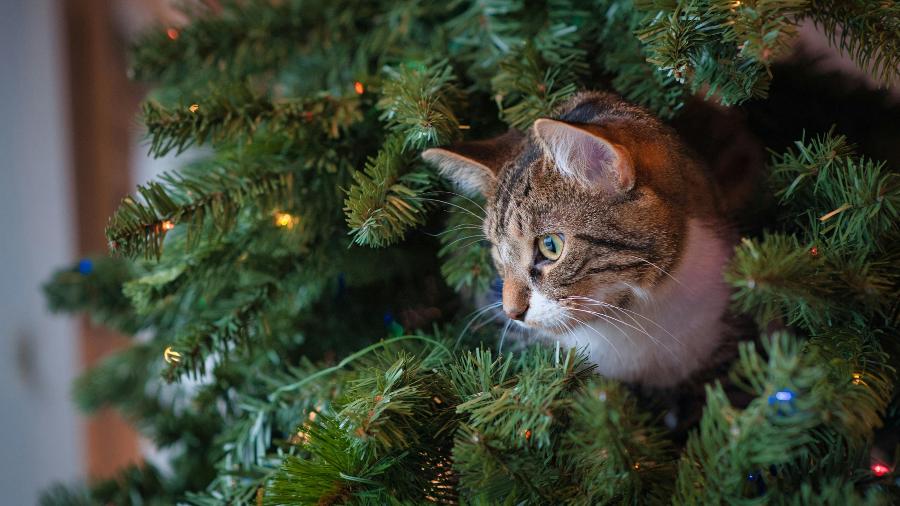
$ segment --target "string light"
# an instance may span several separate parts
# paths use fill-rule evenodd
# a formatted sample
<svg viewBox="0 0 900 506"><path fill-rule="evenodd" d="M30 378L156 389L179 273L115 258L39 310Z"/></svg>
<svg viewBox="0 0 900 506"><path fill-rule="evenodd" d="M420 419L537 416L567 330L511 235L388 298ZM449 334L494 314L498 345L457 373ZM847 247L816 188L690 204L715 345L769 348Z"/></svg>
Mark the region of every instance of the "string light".
<svg viewBox="0 0 900 506"><path fill-rule="evenodd" d="M772 405L775 401L786 402L792 400L794 395L790 390L783 390L775 393L773 397L774 399L770 397L769 402Z"/></svg>
<svg viewBox="0 0 900 506"><path fill-rule="evenodd" d="M289 213L283 212L276 212L274 216L275 225L281 228L292 228L299 222L299 218L294 216Z"/></svg>
<svg viewBox="0 0 900 506"><path fill-rule="evenodd" d="M793 411L794 406L793 401L796 395L791 389L784 389L776 392L768 397L768 405L776 407L779 414L788 414Z"/></svg>
<svg viewBox="0 0 900 506"><path fill-rule="evenodd" d="M529 429L526 429L524 432L524 436L526 440L530 440L532 433Z"/></svg>
<svg viewBox="0 0 900 506"><path fill-rule="evenodd" d="M871 470L876 477L882 477L890 472L890 468L882 463L875 463L871 465Z"/></svg>
<svg viewBox="0 0 900 506"><path fill-rule="evenodd" d="M161 226L162 230L167 231L172 230L175 226L173 222L169 220L166 220L162 222Z"/></svg>
<svg viewBox="0 0 900 506"><path fill-rule="evenodd" d="M90 259L86 258L80 261L78 265L78 272L81 274L86 276L92 273L93 269L93 263Z"/></svg>
<svg viewBox="0 0 900 506"><path fill-rule="evenodd" d="M365 90L364 86L360 81L356 81L354 84L354 89L357 94L363 94Z"/></svg>
<svg viewBox="0 0 900 506"><path fill-rule="evenodd" d="M301 429L291 437L290 442L295 445L308 443L310 441L310 437L308 433Z"/></svg>
<svg viewBox="0 0 900 506"><path fill-rule="evenodd" d="M179 35L179 31L175 28L173 27L169 27L166 32L169 39L173 40L173 41L178 39Z"/></svg>
<svg viewBox="0 0 900 506"><path fill-rule="evenodd" d="M810 250L810 255L814 257L817 257L819 253L818 248L815 246L813 246Z"/></svg>
<svg viewBox="0 0 900 506"><path fill-rule="evenodd" d="M164 359L167 363L172 364L176 364L180 362L182 358L182 354L174 350L169 345L164 351Z"/></svg>
<svg viewBox="0 0 900 506"><path fill-rule="evenodd" d="M193 103L195 104L190 105L189 107L189 111L193 113L196 113L200 108L199 104Z"/></svg>
<svg viewBox="0 0 900 506"><path fill-rule="evenodd" d="M860 373L852 373L852 383L856 385L860 385L863 384L864 386L865 382L862 379L862 374Z"/></svg>

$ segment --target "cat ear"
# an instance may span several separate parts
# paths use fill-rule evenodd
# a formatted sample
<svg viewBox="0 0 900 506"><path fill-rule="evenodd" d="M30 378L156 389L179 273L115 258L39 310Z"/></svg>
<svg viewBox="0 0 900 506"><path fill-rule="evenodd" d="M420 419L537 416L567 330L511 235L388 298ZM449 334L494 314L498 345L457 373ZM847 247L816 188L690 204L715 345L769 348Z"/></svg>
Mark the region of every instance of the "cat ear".
<svg viewBox="0 0 900 506"><path fill-rule="evenodd" d="M628 191L634 186L635 176L632 160L625 148L581 127L563 122L549 119L538 119L534 124L535 134L545 152L554 160L557 170L563 175L593 186L599 185L609 191L620 193Z"/></svg>
<svg viewBox="0 0 900 506"><path fill-rule="evenodd" d="M422 158L427 162L437 167L440 173L455 183L463 192L473 196L478 194L487 195L496 184L499 173L506 161L514 155L517 147L524 136L522 132L513 129L500 136L487 140L467 142L441 148L428 149L422 153Z"/></svg>

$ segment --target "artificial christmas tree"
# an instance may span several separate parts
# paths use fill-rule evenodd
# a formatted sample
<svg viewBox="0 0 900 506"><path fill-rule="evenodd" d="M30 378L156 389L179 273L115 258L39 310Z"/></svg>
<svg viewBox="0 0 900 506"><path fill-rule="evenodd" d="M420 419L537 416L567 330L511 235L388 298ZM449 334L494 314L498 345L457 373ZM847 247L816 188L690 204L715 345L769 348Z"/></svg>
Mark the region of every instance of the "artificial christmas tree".
<svg viewBox="0 0 900 506"><path fill-rule="evenodd" d="M129 416L159 447L172 449L166 469L138 465L107 484L48 490L45 504L598 504L884 504L900 496L893 470L900 404L896 383L900 234L900 186L889 138L897 139L900 113L883 95L850 93L843 79L831 77L826 91L814 92L822 81L800 61L778 63L794 39L797 22L812 20L877 79L887 82L900 78L900 6L890 2L769 2L493 1L440 3L255 0L192 5L190 25L159 28L134 44L133 76L158 84L142 111L153 157L205 144L213 154L140 188L109 221L110 258L87 259L57 273L45 288L52 308L87 312L97 321L129 333L150 335L86 373L74 388L77 402L88 411L110 404ZM483 204L458 194L419 157L421 150L529 126L582 89L611 89L670 121L711 130L695 114L731 105L746 128L773 150L767 176L737 220L745 236L724 276L734 289L734 313L756 320L728 374L710 380L698 404L673 415L640 388L598 376L583 351L507 339L510 327L494 313L498 292L488 247L479 235ZM796 114L810 96L857 108L846 115L838 106ZM863 131L858 152L843 132Z"/></svg>

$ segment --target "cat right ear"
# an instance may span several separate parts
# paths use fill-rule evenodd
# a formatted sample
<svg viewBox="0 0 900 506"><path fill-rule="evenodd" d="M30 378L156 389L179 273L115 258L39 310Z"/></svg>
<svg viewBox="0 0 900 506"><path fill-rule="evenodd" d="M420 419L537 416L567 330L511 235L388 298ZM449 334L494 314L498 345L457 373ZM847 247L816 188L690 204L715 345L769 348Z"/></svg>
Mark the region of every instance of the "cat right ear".
<svg viewBox="0 0 900 506"><path fill-rule="evenodd" d="M438 168L440 174L452 181L462 192L471 196L480 195L485 196L491 192L496 185L499 173L506 161L512 157L524 135L519 130L510 130L503 135L487 140L467 142L441 148L432 148L422 152L422 159Z"/></svg>

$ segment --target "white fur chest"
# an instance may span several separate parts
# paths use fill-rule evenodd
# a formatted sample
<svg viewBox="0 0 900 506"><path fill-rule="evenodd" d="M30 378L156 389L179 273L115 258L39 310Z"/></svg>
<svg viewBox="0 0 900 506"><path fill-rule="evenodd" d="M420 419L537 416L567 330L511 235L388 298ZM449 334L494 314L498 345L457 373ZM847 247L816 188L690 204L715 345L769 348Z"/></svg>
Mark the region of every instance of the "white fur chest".
<svg viewBox="0 0 900 506"><path fill-rule="evenodd" d="M628 287L636 294L637 302L630 309L609 311L607 320L589 320L590 315L562 307L537 294L532 296L532 309L547 316L556 311L562 311L584 322L567 333L552 337L568 347L586 348L592 361L597 364L599 373L607 377L657 387L672 386L685 379L692 373L709 364L711 356L727 333L722 318L729 303L729 288L723 279L722 272L732 253L732 247L708 226L693 219L688 226L686 250L679 265L666 277L666 281L650 293L635 287Z"/></svg>

